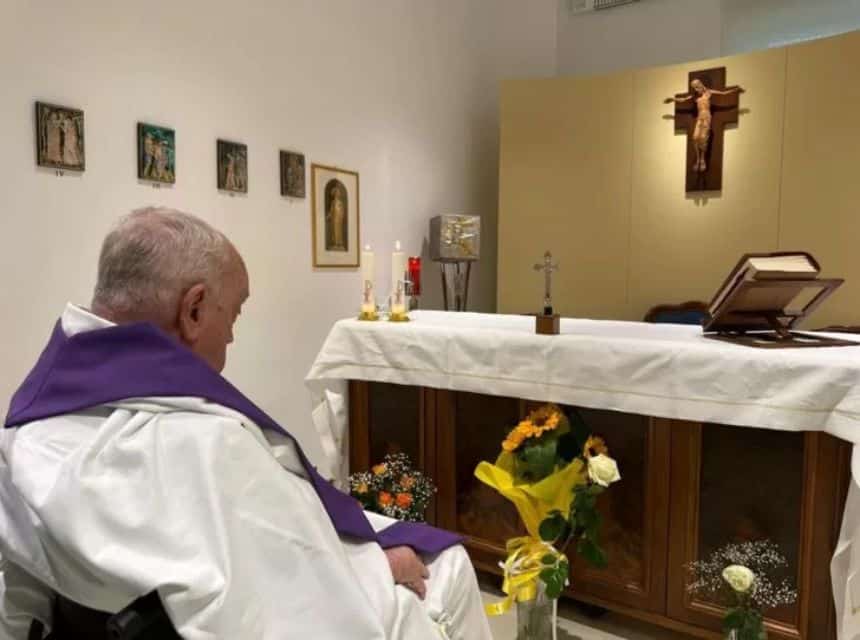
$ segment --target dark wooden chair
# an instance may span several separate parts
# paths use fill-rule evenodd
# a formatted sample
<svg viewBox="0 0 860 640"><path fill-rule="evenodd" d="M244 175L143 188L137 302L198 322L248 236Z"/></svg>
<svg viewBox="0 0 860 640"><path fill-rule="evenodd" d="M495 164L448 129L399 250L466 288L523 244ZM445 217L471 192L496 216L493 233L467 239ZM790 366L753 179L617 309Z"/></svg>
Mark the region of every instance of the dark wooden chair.
<svg viewBox="0 0 860 640"><path fill-rule="evenodd" d="M650 323L665 323L695 325L703 325L710 317L707 303L699 301L690 301L680 304L663 304L655 306L648 311L643 320Z"/></svg>

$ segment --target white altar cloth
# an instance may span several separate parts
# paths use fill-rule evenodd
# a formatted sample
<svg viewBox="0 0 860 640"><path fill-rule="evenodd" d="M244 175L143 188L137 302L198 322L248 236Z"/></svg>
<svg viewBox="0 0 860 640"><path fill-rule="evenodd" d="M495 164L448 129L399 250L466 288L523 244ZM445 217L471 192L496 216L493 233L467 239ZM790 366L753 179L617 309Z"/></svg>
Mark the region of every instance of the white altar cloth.
<svg viewBox="0 0 860 640"><path fill-rule="evenodd" d="M562 319L560 336L535 336L533 317L422 311L413 313L411 323L340 321L333 327L306 380L318 392L329 382L351 379L404 384L554 402L661 417L795 431L821 430L855 443L860 442L860 347L766 350L735 345L705 338L700 327L629 322Z"/></svg>
<svg viewBox="0 0 860 640"><path fill-rule="evenodd" d="M307 385L323 402L313 417L332 463L332 475L344 475L346 420L345 385L348 380L385 382L513 397L668 418L793 431L824 431L855 444L860 443L860 334L857 347L801 349L757 349L704 338L701 327L630 322L561 319L561 336L535 336L533 317L420 311L411 313L411 323L341 321L334 325L307 377ZM853 477L840 540L832 568L841 640L860 638L860 462L856 446L852 462Z"/></svg>

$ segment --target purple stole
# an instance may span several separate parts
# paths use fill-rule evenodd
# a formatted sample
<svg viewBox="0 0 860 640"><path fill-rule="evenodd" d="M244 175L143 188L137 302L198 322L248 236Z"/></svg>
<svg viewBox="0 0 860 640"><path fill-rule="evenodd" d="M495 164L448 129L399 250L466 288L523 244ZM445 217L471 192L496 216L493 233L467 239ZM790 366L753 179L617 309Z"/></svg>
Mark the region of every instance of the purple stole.
<svg viewBox="0 0 860 640"><path fill-rule="evenodd" d="M13 396L4 427L16 427L32 421L58 416L132 398L163 397L199 397L239 412L262 428L284 434L292 440L307 474L338 534L361 541L376 541L383 549L406 544L419 553L434 554L459 543L462 539L455 534L418 523L399 522L377 533L373 530L358 502L326 481L309 461L296 440L224 378L191 351L149 323L122 325L80 333L68 338L58 321L48 344L33 369Z"/></svg>

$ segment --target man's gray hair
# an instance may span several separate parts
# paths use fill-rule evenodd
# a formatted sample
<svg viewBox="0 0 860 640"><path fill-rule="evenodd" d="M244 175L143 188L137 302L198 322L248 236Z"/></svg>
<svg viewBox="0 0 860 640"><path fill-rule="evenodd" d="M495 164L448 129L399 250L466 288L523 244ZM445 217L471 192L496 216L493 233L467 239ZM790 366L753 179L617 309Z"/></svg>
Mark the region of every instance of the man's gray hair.
<svg viewBox="0 0 860 640"><path fill-rule="evenodd" d="M231 264L231 244L224 235L199 218L173 209L151 207L137 210L122 218L106 237L103 243L98 264L98 278L93 299L93 308L108 311L113 315L168 322L184 292L194 284L205 283L218 294L222 277Z"/></svg>

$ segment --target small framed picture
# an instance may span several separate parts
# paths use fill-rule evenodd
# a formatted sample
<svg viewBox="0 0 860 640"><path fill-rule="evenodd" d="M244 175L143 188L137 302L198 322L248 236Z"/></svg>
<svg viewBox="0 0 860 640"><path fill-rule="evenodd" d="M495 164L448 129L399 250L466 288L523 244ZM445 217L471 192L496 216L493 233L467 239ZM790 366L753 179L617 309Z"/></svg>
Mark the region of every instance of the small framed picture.
<svg viewBox="0 0 860 640"><path fill-rule="evenodd" d="M246 145L239 143L221 140L217 140L217 185L219 190L244 193L248 193L248 154Z"/></svg>
<svg viewBox="0 0 860 640"><path fill-rule="evenodd" d="M46 167L84 172L85 168L85 152L84 111L74 108L37 102L35 103L36 116L37 164Z"/></svg>
<svg viewBox="0 0 860 640"><path fill-rule="evenodd" d="M175 138L175 131L169 128L143 123L138 123L138 179L156 182L174 184L176 179L175 172L176 153Z"/></svg>
<svg viewBox="0 0 860 640"><path fill-rule="evenodd" d="M360 259L359 216L359 176L357 172L312 163L311 174L312 197L313 261L315 267L358 267Z"/></svg>
<svg viewBox="0 0 860 640"><path fill-rule="evenodd" d="M300 153L285 151L280 151L280 173L281 195L286 197L301 198L306 198L305 178L306 168L304 155Z"/></svg>

